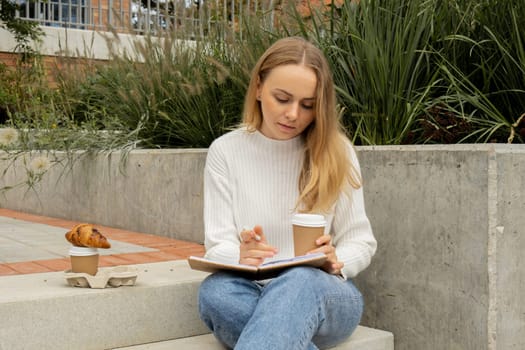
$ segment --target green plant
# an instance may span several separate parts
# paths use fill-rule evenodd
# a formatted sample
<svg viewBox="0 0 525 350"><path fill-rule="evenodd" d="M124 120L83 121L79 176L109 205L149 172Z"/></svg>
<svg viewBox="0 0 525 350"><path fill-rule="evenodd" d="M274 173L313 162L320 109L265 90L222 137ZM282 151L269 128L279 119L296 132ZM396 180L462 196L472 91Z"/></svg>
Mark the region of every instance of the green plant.
<svg viewBox="0 0 525 350"><path fill-rule="evenodd" d="M60 105L77 121L90 117L106 129L103 121L110 115L119 123L124 133L135 132L139 141L136 146L147 148L166 147L207 147L213 140L239 123L246 88L250 71L258 56L267 45L272 34L261 31L251 32L253 27L247 26L245 32L251 36L252 42L233 38L227 41L217 40L215 36L193 42L180 41L172 32L159 37L147 36L135 41L133 51L123 55L116 55L106 64L91 67L80 77L69 70L63 69L59 79Z"/></svg>
<svg viewBox="0 0 525 350"><path fill-rule="evenodd" d="M77 69L62 69L58 79L58 89L48 94L38 94L34 88L20 85L19 92L0 96L17 104L13 114L16 124L29 123L33 129L48 125L48 119L55 119L59 128L90 128L119 134L125 142L113 144L140 147L206 147L217 137L238 123L250 69L263 50L277 38L287 35L302 35L316 42L325 52L331 64L339 98L342 120L357 144L387 144L441 142L506 142L514 129L513 142L522 142L517 121L524 111L524 55L522 34L519 29L524 26L524 5L517 0L510 0L503 5L495 0L476 1L472 0L424 0L416 1L394 0L361 0L359 5L349 0L339 7L333 6L306 19L301 17L293 6L282 14L279 27L267 27L267 19L242 18L242 37L210 32L204 39L188 42L179 40L175 32L137 38L133 52L122 55L116 52L108 63L91 65L80 75ZM19 82L28 80L20 76L14 79L11 88ZM20 106L20 101L39 101L44 102ZM70 139L65 145L75 144ZM67 147L60 144L52 147Z"/></svg>
<svg viewBox="0 0 525 350"><path fill-rule="evenodd" d="M324 49L331 62L340 99L343 120L357 144L442 143L475 142L523 142L520 132L525 131L525 121L517 119L525 112L523 55L524 49L522 34L519 29L525 25L525 3L518 1L512 1L432 0L411 1L397 0L362 0L359 6L347 0L340 8L332 6L329 12L315 13L308 24L295 14L295 24L289 32L312 38Z"/></svg>
<svg viewBox="0 0 525 350"><path fill-rule="evenodd" d="M324 50L331 63L345 124L352 133L357 144L398 144L403 142L409 132L414 126L418 116L423 113L439 79L436 69L428 64L432 60L430 46L432 15L435 9L434 2L362 0L359 6L347 0L340 9L332 8L326 21L327 13L313 16L311 27L301 26L303 35L313 37Z"/></svg>
<svg viewBox="0 0 525 350"><path fill-rule="evenodd" d="M447 15L442 18L449 31L440 33L433 38L433 49L439 52L436 63L440 68L440 73L443 80L442 88L436 96L436 103L446 107L448 115L453 116L457 123L444 127L434 115L428 114L424 121L431 124L438 133L446 133L451 136L455 132L458 137L452 138L453 142L524 142L525 123L518 120L525 111L525 60L523 40L521 28L525 25L525 3L518 1L501 2L493 0L482 1L451 1L440 3ZM467 127L468 133L460 134L455 131L460 124Z"/></svg>
<svg viewBox="0 0 525 350"><path fill-rule="evenodd" d="M41 87L41 79L43 76L40 56L37 51L33 48L32 44L38 44L42 42L43 32L37 23L24 20L16 17L16 12L20 6L15 2L7 0L0 0L0 28L4 28L13 35L16 43L13 52L17 54L15 68L9 67L5 63L0 63L0 123L4 123L8 120L11 113L20 112L26 115L30 114L29 110L32 106L27 101L33 98L39 99L46 92Z"/></svg>

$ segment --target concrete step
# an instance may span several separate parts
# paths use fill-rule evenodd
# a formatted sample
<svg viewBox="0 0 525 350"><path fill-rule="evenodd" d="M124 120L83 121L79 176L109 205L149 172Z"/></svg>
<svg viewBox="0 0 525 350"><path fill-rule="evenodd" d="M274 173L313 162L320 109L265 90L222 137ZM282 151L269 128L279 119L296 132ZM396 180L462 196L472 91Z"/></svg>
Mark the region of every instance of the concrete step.
<svg viewBox="0 0 525 350"><path fill-rule="evenodd" d="M356 330L348 340L330 349L333 350L394 350L394 343L393 334L389 332L370 328L362 326L358 326ZM180 350L225 350L225 347L221 346L216 340L212 334L195 336L160 342L133 346L117 349L120 350L171 350L175 349Z"/></svg>
<svg viewBox="0 0 525 350"><path fill-rule="evenodd" d="M195 345L203 346L198 349L214 349L205 345L208 340L217 345L199 318L197 311L197 291L200 283L207 273L191 270L186 261L165 262L135 265L138 269L138 276L135 285L98 289L72 287L67 284L64 272L43 273L0 277L0 346L0 350L50 349L57 350L65 349L96 350L124 348L141 344L152 346L167 344L174 339L179 342L172 348L181 349L196 349ZM391 340L382 333L377 343L390 344ZM391 346L360 348L374 350L392 349ZM193 338L202 335L206 336Z"/></svg>
<svg viewBox="0 0 525 350"><path fill-rule="evenodd" d="M0 350L50 349L59 350L102 350L192 336L208 333L207 329L200 320L197 313L197 290L202 280L207 274L191 270L185 260L136 265L139 271L135 285L101 289L71 287L67 283L64 272L56 272L0 277Z"/></svg>

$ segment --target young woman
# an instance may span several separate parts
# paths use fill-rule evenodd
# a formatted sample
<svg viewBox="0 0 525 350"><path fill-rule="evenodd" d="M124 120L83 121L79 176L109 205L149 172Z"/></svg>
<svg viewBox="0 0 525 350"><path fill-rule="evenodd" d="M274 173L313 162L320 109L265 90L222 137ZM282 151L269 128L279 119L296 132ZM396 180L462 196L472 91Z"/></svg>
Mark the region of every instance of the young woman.
<svg viewBox="0 0 525 350"><path fill-rule="evenodd" d="M243 126L216 139L209 148L205 169L204 213L206 258L218 261L256 265L269 261L294 256L291 217L294 212L322 213L328 222L326 233L317 240L318 248L311 252L324 252L328 258L322 268L302 267L290 268L271 280L254 281L226 272L216 272L204 280L199 291L199 311L202 319L219 340L229 348L252 350L257 349L271 350L316 349L330 347L346 339L359 324L363 307L362 296L350 279L368 266L377 246L365 211L358 160L350 142L345 136L338 119L334 86L328 63L320 50L302 38L292 37L278 40L260 58L253 71L245 99Z"/></svg>

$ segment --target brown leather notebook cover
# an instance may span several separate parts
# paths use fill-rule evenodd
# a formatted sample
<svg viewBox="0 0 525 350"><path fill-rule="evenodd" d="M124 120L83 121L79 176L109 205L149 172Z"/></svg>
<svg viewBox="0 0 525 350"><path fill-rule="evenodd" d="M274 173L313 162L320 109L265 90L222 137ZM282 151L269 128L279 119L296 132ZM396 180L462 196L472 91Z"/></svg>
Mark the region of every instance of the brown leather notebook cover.
<svg viewBox="0 0 525 350"><path fill-rule="evenodd" d="M214 261L201 257L190 256L188 259L189 266L193 269L212 273L223 270L227 271L231 271L250 279L265 279L274 277L284 270L291 267L298 266L306 266L319 267L323 265L327 258L325 254L321 253L316 253L297 257L273 261L257 266L238 264L231 264Z"/></svg>

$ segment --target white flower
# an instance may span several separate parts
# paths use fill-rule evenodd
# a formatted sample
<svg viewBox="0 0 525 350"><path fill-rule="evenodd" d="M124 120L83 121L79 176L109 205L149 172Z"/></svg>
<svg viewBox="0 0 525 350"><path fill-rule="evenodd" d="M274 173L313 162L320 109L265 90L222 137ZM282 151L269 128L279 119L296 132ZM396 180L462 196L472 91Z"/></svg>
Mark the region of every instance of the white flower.
<svg viewBox="0 0 525 350"><path fill-rule="evenodd" d="M45 172L50 168L51 164L50 160L48 158L43 156L40 156L33 159L30 164L30 168L32 172L36 174L40 174Z"/></svg>
<svg viewBox="0 0 525 350"><path fill-rule="evenodd" d="M15 143L18 139L18 132L16 129L12 128L4 128L0 129L0 145L6 146L10 144Z"/></svg>

